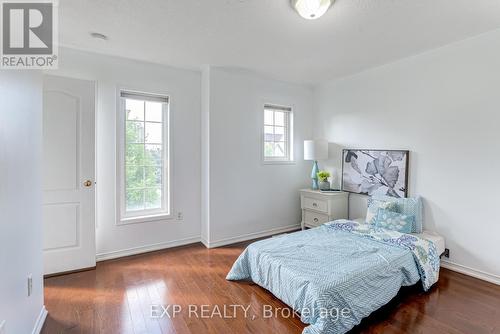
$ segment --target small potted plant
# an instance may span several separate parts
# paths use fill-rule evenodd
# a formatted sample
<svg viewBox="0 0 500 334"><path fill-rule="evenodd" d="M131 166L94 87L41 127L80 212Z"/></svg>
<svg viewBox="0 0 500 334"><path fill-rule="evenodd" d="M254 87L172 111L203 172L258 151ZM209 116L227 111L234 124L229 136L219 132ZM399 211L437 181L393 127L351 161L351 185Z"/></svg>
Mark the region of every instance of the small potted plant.
<svg viewBox="0 0 500 334"><path fill-rule="evenodd" d="M320 190L329 190L330 188L330 183L328 180L331 175L328 171L321 171L317 173L317 176L320 182L319 181L319 186Z"/></svg>

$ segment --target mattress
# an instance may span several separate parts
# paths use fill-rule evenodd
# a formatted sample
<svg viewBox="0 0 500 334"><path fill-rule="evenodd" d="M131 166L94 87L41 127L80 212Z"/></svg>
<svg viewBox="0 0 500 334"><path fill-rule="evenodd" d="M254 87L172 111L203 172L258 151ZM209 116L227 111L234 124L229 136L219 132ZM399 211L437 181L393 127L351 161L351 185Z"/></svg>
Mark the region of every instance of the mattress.
<svg viewBox="0 0 500 334"><path fill-rule="evenodd" d="M441 255L445 252L445 241L443 237L439 235L435 232L429 231L424 230L422 234L416 234L416 236L426 239L433 242L435 244L437 252Z"/></svg>
<svg viewBox="0 0 500 334"><path fill-rule="evenodd" d="M417 236L428 240L433 242L435 244L438 254L443 254L445 250L445 242L444 238L435 232L431 231L428 231L424 230L421 234L414 234ZM364 218L358 218L353 220L359 223L363 223L366 222Z"/></svg>

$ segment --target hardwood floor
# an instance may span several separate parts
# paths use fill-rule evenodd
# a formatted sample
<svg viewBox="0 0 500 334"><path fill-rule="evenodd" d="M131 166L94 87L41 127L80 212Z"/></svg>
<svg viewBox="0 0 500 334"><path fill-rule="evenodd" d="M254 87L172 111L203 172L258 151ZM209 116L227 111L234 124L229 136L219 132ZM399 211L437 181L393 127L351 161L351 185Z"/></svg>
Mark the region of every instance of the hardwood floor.
<svg viewBox="0 0 500 334"><path fill-rule="evenodd" d="M226 281L225 277L231 266L246 244L241 244L209 250L200 244L186 246L117 260L98 263L96 270L45 279L45 304L49 312L42 334L71 333L136 333L263 333L301 333L305 326L297 316L288 318L289 308L265 290L254 284ZM351 332L356 333L500 333L500 287L441 268L440 282L428 293L422 292L419 285L403 289L390 303L367 318ZM151 318L151 304L178 305L183 310L174 316L172 306L166 311L170 317ZM274 310L279 309L277 317L263 319L263 305L271 305ZM229 307L236 304L250 306L247 319L243 309ZM154 315L160 315L164 309L158 307L153 310ZM223 319L223 305L227 305L226 316L235 318ZM215 318L202 318L215 311ZM216 311L216 306L220 307L221 318ZM197 309L189 308L189 304L197 305ZM205 314L200 305L207 305Z"/></svg>

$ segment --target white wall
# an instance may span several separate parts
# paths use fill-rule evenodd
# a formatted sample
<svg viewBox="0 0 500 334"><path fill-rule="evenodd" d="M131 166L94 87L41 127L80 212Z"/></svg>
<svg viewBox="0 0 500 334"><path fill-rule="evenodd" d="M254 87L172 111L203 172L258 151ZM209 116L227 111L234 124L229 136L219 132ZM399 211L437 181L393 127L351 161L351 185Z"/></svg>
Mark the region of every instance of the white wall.
<svg viewBox="0 0 500 334"><path fill-rule="evenodd" d="M317 88L315 97L316 121L319 125L317 135L323 136L342 147L363 148L409 149L411 153L409 190L411 195L422 195L425 199L425 228L439 232L446 238L447 247L451 250L450 262L457 264L456 268L478 274L489 273L489 279L500 281L500 221L498 214L500 179L498 175L500 168L500 43L500 30L489 33L346 78L329 82ZM364 215L365 203L359 196L353 196L351 202L351 217ZM340 150L336 150L337 158L329 162L330 167L340 168Z"/></svg>
<svg viewBox="0 0 500 334"><path fill-rule="evenodd" d="M309 163L302 160L302 141L312 135L312 88L280 82L242 71L205 67L202 72L184 70L68 49L61 49L60 69L52 74L97 81L97 246L98 260L146 250L202 240L214 246L236 240L252 238L262 234L271 234L298 227L300 219L299 189L308 185ZM115 217L116 101L117 86L138 90L167 93L171 98L174 210L184 212L184 221L166 221L117 226ZM261 160L261 137L264 102L293 105L295 120L295 155L297 163L290 165L262 165Z"/></svg>
<svg viewBox="0 0 500 334"><path fill-rule="evenodd" d="M204 73L204 86L208 107L204 125L210 128L204 132L209 134L209 146L206 153L209 157L209 165L205 171L209 177L209 199L206 212L210 215L203 220L209 221L208 234L208 245L214 246L297 228L301 219L298 189L308 186L311 165L303 160L303 140L312 137L312 91L309 87L285 83L265 78L249 72L212 67ZM261 139L263 123L263 103L273 103L292 106L294 115L294 150L296 163L288 165L266 165L262 163L261 155L262 149Z"/></svg>
<svg viewBox="0 0 500 334"><path fill-rule="evenodd" d="M96 80L98 88L97 124L97 251L99 259L192 242L199 241L200 237L200 101L201 76L199 72L178 69L152 64L67 49L60 49L60 70L50 73L53 74L92 80ZM173 169L172 180L173 208L175 212L182 211L184 216L183 221L170 220L117 226L115 203L116 187L116 112L117 91L118 87L150 92L164 93L170 96L172 152Z"/></svg>
<svg viewBox="0 0 500 334"><path fill-rule="evenodd" d="M0 322L6 321L5 333L30 333L34 330L38 318L43 311L43 287L41 197L41 177L42 83L40 73L32 71L0 71L0 173L2 177L0 188ZM27 297L27 277L31 274L33 278L33 295Z"/></svg>

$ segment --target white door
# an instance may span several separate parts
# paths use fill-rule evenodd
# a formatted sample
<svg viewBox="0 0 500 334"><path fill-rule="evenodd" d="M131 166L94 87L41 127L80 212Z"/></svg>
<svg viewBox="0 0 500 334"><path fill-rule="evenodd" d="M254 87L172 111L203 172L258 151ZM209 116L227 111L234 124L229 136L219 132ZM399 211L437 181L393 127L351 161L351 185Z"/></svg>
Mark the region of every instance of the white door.
<svg viewBox="0 0 500 334"><path fill-rule="evenodd" d="M95 82L45 75L44 79L43 110L43 192L44 256L44 274L51 274L77 270L95 266L95 126Z"/></svg>

